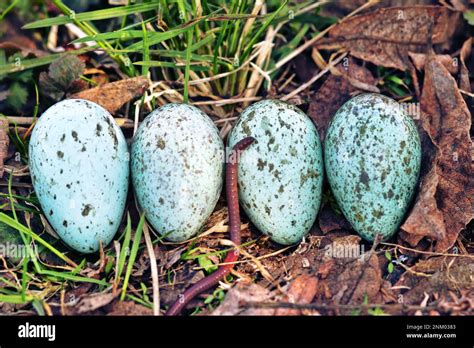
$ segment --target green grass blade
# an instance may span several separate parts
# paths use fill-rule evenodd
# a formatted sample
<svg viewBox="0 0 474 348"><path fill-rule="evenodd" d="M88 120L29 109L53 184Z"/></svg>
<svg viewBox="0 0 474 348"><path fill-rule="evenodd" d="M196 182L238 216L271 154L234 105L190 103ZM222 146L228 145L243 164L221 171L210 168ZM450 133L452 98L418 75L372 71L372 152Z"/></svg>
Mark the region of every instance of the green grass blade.
<svg viewBox="0 0 474 348"><path fill-rule="evenodd" d="M194 21L177 28L169 30L165 32L155 32L149 33L148 41L148 45L151 46L161 43L161 42L185 33L191 29L203 19L199 21ZM141 50L143 47L143 42L139 41L125 48L131 50L137 50L137 49Z"/></svg>
<svg viewBox="0 0 474 348"><path fill-rule="evenodd" d="M124 30L122 31L117 31L106 33L101 33L94 35L86 36L75 40L70 43L81 43L93 41L113 40L117 39L118 40L128 40L140 38L143 38L143 30Z"/></svg>
<svg viewBox="0 0 474 348"><path fill-rule="evenodd" d="M34 297L27 295L24 300L21 295L6 295L0 294L0 303L20 304L24 304L30 302L34 299Z"/></svg>
<svg viewBox="0 0 474 348"><path fill-rule="evenodd" d="M71 54L75 55L79 55L98 48L87 47L89 48L77 49L79 50L71 51L65 53L52 54L47 56L29 59L26 59L20 62L20 64L14 63L6 64L0 67L0 77L5 74L22 71L28 69L34 68L52 63L54 61L64 55Z"/></svg>
<svg viewBox="0 0 474 348"><path fill-rule="evenodd" d="M148 62L150 59L150 50L148 41L149 35L147 31L144 23L142 21L143 41L143 50L142 54L144 62ZM142 69L142 75L146 76L148 74L149 66L143 64Z"/></svg>
<svg viewBox="0 0 474 348"><path fill-rule="evenodd" d="M189 85L190 72L191 64L191 47L193 35L193 31L188 32L188 39L187 43L188 47L186 51L186 57L185 74L184 89L184 93L183 97L184 99L184 103L188 103Z"/></svg>
<svg viewBox="0 0 474 348"><path fill-rule="evenodd" d="M76 20L79 21L93 21L114 18L150 11L158 8L158 4L154 3L145 3L141 4L137 4L126 6L117 7L81 13L76 14L73 16L63 16L45 19L26 24L22 29L34 29L48 27L55 25L60 25L72 23Z"/></svg>
<svg viewBox="0 0 474 348"><path fill-rule="evenodd" d="M80 276L73 275L69 273L60 272L47 270L39 270L38 273L54 277L77 282L82 282L91 283L104 286L108 286L109 284L105 281L93 278L89 278Z"/></svg>
<svg viewBox="0 0 474 348"><path fill-rule="evenodd" d="M190 30L187 34L187 41L186 58L185 75L184 86L183 99L184 103L188 103L189 99L189 85L190 69L191 53L193 36L194 32Z"/></svg>
<svg viewBox="0 0 474 348"><path fill-rule="evenodd" d="M130 241L131 239L131 219L129 213L127 213L127 225L125 231L125 235L122 247L120 251L118 266L117 274L117 278L118 280L121 276L126 259L128 253Z"/></svg>
<svg viewBox="0 0 474 348"><path fill-rule="evenodd" d="M81 43L93 41L113 40L114 39L120 40L143 39L144 37L144 30L123 30L107 33L102 33L88 36L74 40L72 43ZM198 22L195 22L179 28L173 29L163 32L148 32L148 45L155 45L179 35L184 33L193 27ZM143 46L143 42L141 41L137 43L130 46L132 50L133 49L139 46ZM140 47L140 51L144 48Z"/></svg>
<svg viewBox="0 0 474 348"><path fill-rule="evenodd" d="M125 275L124 280L121 297L122 302L125 298L129 280L135 260L137 255L140 242L143 230L143 225L145 221L145 214L142 214L138 225L135 234L130 254Z"/></svg>
<svg viewBox="0 0 474 348"><path fill-rule="evenodd" d="M26 301L26 292L28 277L27 272L27 268L29 261L29 260L26 256L23 261L22 271L21 288L21 292L22 300L25 301Z"/></svg>
<svg viewBox="0 0 474 348"><path fill-rule="evenodd" d="M39 316L45 316L45 312L44 307L42 302L36 299L34 299L31 304L36 311Z"/></svg>
<svg viewBox="0 0 474 348"><path fill-rule="evenodd" d="M14 219L2 212L0 212L0 222L2 222L13 228L14 228L23 233L29 236L44 246L65 262L74 267L78 267L74 262L51 245L42 238L28 228L24 226L18 222Z"/></svg>
<svg viewBox="0 0 474 348"><path fill-rule="evenodd" d="M3 20L6 15L16 6L19 1L20 0L14 0L0 15L0 21Z"/></svg>
<svg viewBox="0 0 474 348"><path fill-rule="evenodd" d="M178 64L172 62L158 61L137 61L139 62L134 62L134 64L139 66L156 67L180 69L186 68L186 65L176 65ZM190 70L195 71L209 71L211 67L198 66L194 65L190 65Z"/></svg>
<svg viewBox="0 0 474 348"><path fill-rule="evenodd" d="M0 282L6 283L5 284L9 287L11 287L17 289L17 285L9 280L3 277L0 277ZM4 289L3 290L5 289L1 288L0 289Z"/></svg>

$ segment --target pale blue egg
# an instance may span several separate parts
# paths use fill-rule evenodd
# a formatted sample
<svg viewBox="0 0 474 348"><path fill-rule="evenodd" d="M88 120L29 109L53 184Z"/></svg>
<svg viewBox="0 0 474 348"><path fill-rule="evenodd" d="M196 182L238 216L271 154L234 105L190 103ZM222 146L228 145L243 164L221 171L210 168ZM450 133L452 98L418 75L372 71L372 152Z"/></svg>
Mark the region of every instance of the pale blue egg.
<svg viewBox="0 0 474 348"><path fill-rule="evenodd" d="M385 239L390 238L398 229L403 220L416 188L421 162L421 147L419 135L413 120L406 114L402 105L390 98L377 94L362 94L351 99L340 108L334 117L328 130L325 142L325 166L331 189L342 211L355 230L364 238L372 242L378 233Z"/></svg>
<svg viewBox="0 0 474 348"><path fill-rule="evenodd" d="M192 237L200 231L212 212L220 195L223 184L224 154L224 146L216 127L210 118L196 107L185 104L168 104L157 109L147 116L138 129L132 144L131 159L132 182L139 207L146 213L146 217L156 231L171 241L183 241Z"/></svg>
<svg viewBox="0 0 474 348"><path fill-rule="evenodd" d="M248 107L240 116L229 137L229 149L240 140L251 135L257 140L242 153L238 167L239 198L243 208L254 225L262 232L278 243L288 245L299 242L308 232L315 221L320 204L323 178L323 170L322 148L316 128L308 116L295 106L276 100L263 100Z"/></svg>
<svg viewBox="0 0 474 348"><path fill-rule="evenodd" d="M108 111L93 102L77 99L61 101L49 108L39 119L32 133L29 145L29 165L34 188L44 213L53 228L65 243L77 251L88 253L97 251L101 242L105 246L112 240L120 224L123 214L127 195L129 172L129 155L126 141L121 131Z"/></svg>

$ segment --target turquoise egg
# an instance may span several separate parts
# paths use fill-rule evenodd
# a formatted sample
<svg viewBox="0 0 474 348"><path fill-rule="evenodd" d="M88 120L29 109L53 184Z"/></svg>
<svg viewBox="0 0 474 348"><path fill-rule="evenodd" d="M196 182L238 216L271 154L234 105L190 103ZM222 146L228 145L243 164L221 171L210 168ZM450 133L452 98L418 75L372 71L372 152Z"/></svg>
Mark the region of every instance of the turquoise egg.
<svg viewBox="0 0 474 348"><path fill-rule="evenodd" d="M306 235L314 222L320 205L323 177L323 164L321 143L316 129L309 117L295 106L276 100L263 100L252 105L243 112L232 130L228 139L229 149L240 140L251 135L257 140L241 154L238 169L239 198L241 205L252 222L261 232L269 236L273 241L285 245L297 243Z"/></svg>
<svg viewBox="0 0 474 348"><path fill-rule="evenodd" d="M108 111L93 102L77 99L61 101L48 109L39 119L32 133L29 145L29 164L33 185L43 211L50 224L62 240L73 249L85 253L99 251L100 241L105 246L112 240L121 222L127 197L129 173L129 154L127 145L123 134Z"/></svg>
<svg viewBox="0 0 474 348"><path fill-rule="evenodd" d="M136 198L139 206L154 229L168 240L176 242L183 241L192 237L200 231L212 212L220 195L223 183L224 155L224 146L216 127L210 118L196 107L185 104L168 104L157 109L147 116L138 129L133 141L131 155L131 164L132 180Z"/></svg>
<svg viewBox="0 0 474 348"><path fill-rule="evenodd" d="M406 113L401 104L390 98L377 94L361 94L346 102L335 115L329 127L325 142L325 165L329 184L337 202L345 216L357 232L366 240L373 241L378 233L386 240L396 233L408 209L417 185L421 161L421 146L418 131L413 121Z"/></svg>

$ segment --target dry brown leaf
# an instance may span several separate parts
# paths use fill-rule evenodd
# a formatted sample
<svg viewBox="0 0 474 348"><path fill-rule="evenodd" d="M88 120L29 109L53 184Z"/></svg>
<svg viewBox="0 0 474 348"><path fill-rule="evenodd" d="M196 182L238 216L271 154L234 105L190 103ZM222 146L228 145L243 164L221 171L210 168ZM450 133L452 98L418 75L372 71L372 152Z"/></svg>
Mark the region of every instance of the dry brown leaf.
<svg viewBox="0 0 474 348"><path fill-rule="evenodd" d="M453 75L457 73L459 69L459 67L455 60L451 56L447 54L439 54L441 55L436 55L436 59ZM407 52L417 70L422 71L424 70L427 57L427 54L422 53Z"/></svg>
<svg viewBox="0 0 474 348"><path fill-rule="evenodd" d="M461 49L460 57L461 63L460 70L460 74L459 78L460 82L459 84L461 89L468 92L471 92L471 87L469 79L469 72L466 65L466 59L471 55L472 43L473 39L471 36L469 39L465 41Z"/></svg>
<svg viewBox="0 0 474 348"><path fill-rule="evenodd" d="M435 146L436 154L433 160L431 168L421 180L421 188L413 209L401 228L410 236L402 235L405 240L412 245L416 245L423 237L427 236L437 241L435 251L445 251L454 245L459 233L474 216L474 183L473 166L471 160L471 150L472 144L469 133L471 124L471 115L463 98L459 91L455 80L441 63L431 54L428 59L425 71L425 76L420 104L421 112L421 124Z"/></svg>
<svg viewBox="0 0 474 348"><path fill-rule="evenodd" d="M349 258L336 258L336 261L326 279L326 280L320 284L325 285L323 298L337 299L341 304L361 304L366 297L370 303L375 303L382 285L382 276L377 256L376 254L372 254L368 260L361 258L357 259Z"/></svg>
<svg viewBox="0 0 474 348"><path fill-rule="evenodd" d="M78 303L73 305L71 307L67 307L67 315L75 315L88 313L103 307L107 305L112 302L116 295L109 293L94 293L85 295L80 299Z"/></svg>
<svg viewBox="0 0 474 348"><path fill-rule="evenodd" d="M321 15L326 16L331 16L341 18L347 15L362 6L367 4L370 1L364 0L353 0L351 1L328 1L328 3L321 7ZM431 5L437 1L434 0L379 0L375 1L372 1L373 5L369 7L370 10L374 9L392 7L406 6L417 5ZM366 9L363 13L368 12Z"/></svg>
<svg viewBox="0 0 474 348"><path fill-rule="evenodd" d="M407 52L426 52L427 43L439 44L448 40L454 32L459 14L444 7L436 6L407 6L403 7L384 8L365 14L352 17L335 26L329 33L332 42L337 42L350 51L353 56L373 63L377 65L405 70L410 68L410 63Z"/></svg>
<svg viewBox="0 0 474 348"><path fill-rule="evenodd" d="M350 224L345 217L341 214L336 214L330 206L327 203L320 211L318 217L320 230L325 234L335 230L349 230L352 228Z"/></svg>
<svg viewBox="0 0 474 348"><path fill-rule="evenodd" d="M45 52L38 49L37 48L34 42L27 38L23 36L16 36L2 42L0 42L0 49L8 51L16 52L17 51L21 52L22 56L26 57L31 54L37 57L45 56L46 54Z"/></svg>
<svg viewBox="0 0 474 348"><path fill-rule="evenodd" d="M212 312L212 315L273 315L276 309L254 308L245 308L241 306L242 303L253 302L267 302L270 298L270 294L268 290L261 286L254 283L239 282L236 286L229 290L225 297L224 301Z"/></svg>
<svg viewBox="0 0 474 348"><path fill-rule="evenodd" d="M432 294L436 292L446 294L451 290L457 293L462 289L472 289L474 286L472 275L474 274L474 260L459 257L455 258L442 256L420 261L401 277L399 281L396 283L396 287L410 288L407 292L403 293L403 299L405 304L417 304L423 297L425 293ZM426 276L419 276L424 273Z"/></svg>
<svg viewBox="0 0 474 348"><path fill-rule="evenodd" d="M110 316L150 316L154 313L152 310L144 306L138 304L132 301L117 301L107 306L107 315Z"/></svg>
<svg viewBox="0 0 474 348"><path fill-rule="evenodd" d="M446 228L443 213L439 210L435 196L439 182L439 177L436 173L436 169L434 168L423 178L416 205L403 225L401 229L407 233L403 234L400 234L401 238L412 246L416 246L423 237L428 237L437 240L441 240L446 234Z"/></svg>
<svg viewBox="0 0 474 348"><path fill-rule="evenodd" d="M304 274L294 280L291 284L288 291L287 296L289 302L299 304L307 304L312 302L317 293L318 285L318 281L316 277ZM297 315L301 315L301 310L297 309L284 308L280 308L276 310L275 315L282 316Z"/></svg>
<svg viewBox="0 0 474 348"><path fill-rule="evenodd" d="M124 104L143 94L145 90L149 87L149 79L143 75L139 77L136 77L113 82L80 92L69 97L72 99L85 99L96 103L107 109L112 114L119 110Z"/></svg>
<svg viewBox="0 0 474 348"><path fill-rule="evenodd" d="M469 10L469 6L468 4L469 0L441 0L440 3L444 4L448 7L450 7L457 11L464 12ZM472 0L471 0L471 4L472 2Z"/></svg>
<svg viewBox="0 0 474 348"><path fill-rule="evenodd" d="M354 93L361 90L353 85L353 81L359 81L366 85L370 85L374 87L376 82L370 71L363 67L358 65L353 59L349 59L337 66L337 72L341 76L330 75L317 92L313 96L308 110L308 114L316 124L321 139L324 140L325 134L331 120L338 109L347 101L351 98Z"/></svg>

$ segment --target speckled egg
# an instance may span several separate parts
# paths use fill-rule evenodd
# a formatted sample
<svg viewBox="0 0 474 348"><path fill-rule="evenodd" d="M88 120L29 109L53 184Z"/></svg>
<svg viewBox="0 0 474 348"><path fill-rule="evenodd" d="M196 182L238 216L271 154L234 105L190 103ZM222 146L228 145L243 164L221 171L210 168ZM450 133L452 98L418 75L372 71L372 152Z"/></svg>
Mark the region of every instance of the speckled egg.
<svg viewBox="0 0 474 348"><path fill-rule="evenodd" d="M340 108L334 117L328 130L325 142L325 166L331 189L342 211L355 230L366 240L373 241L377 234L381 234L384 240L390 238L398 229L409 206L417 184L421 160L421 147L419 135L414 123L399 103L388 97L376 94L362 94L351 99Z"/></svg>
<svg viewBox="0 0 474 348"><path fill-rule="evenodd" d="M185 104L168 104L153 111L142 123L137 131L132 146L131 166L133 184L138 204L155 230L170 241L183 241L192 237L200 231L215 207L223 185L224 146L217 129L210 118L196 107Z"/></svg>
<svg viewBox="0 0 474 348"><path fill-rule="evenodd" d="M317 131L309 117L295 106L276 100L263 100L252 105L243 112L231 132L229 139L229 147L233 147L241 139L252 135L257 141L242 153L238 167L239 199L244 210L254 225L262 232L278 243L288 245L299 242L313 225L320 205L323 176L322 148Z"/></svg>
<svg viewBox="0 0 474 348"><path fill-rule="evenodd" d="M44 213L53 228L66 244L78 251L88 253L98 251L101 243L105 246L112 240L119 226L124 210L128 187L129 169L129 154L125 138L109 112L97 104L85 100L75 99L61 101L49 108L39 119L32 133L29 145L29 165L34 188Z"/></svg>

